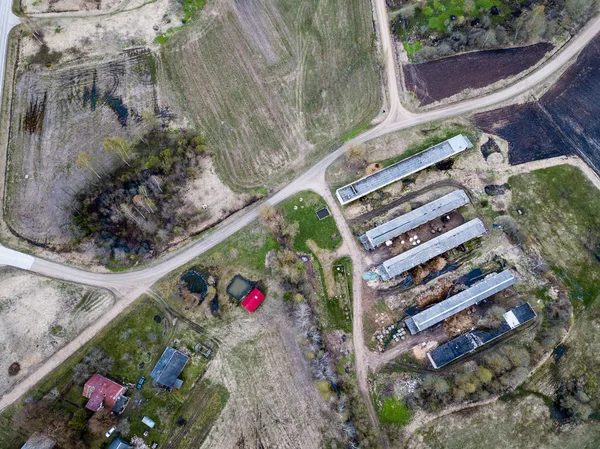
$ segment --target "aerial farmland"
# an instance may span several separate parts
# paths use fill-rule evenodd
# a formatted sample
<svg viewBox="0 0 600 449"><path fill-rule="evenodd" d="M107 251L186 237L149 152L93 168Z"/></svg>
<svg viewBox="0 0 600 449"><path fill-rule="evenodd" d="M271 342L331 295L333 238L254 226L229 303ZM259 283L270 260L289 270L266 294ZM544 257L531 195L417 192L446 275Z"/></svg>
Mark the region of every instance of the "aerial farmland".
<svg viewBox="0 0 600 449"><path fill-rule="evenodd" d="M594 447L599 439L598 312L600 296L600 175L597 142L598 1L518 3L508 1L286 0L24 0L0 5L0 51L4 83L0 111L1 201L0 230L0 447L8 449L364 448L445 449Z"/></svg>

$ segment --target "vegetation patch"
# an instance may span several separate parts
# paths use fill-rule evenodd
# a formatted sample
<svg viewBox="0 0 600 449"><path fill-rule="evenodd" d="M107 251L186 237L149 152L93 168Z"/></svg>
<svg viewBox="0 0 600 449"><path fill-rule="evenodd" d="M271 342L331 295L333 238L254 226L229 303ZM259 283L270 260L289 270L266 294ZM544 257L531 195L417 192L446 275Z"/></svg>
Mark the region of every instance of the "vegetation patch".
<svg viewBox="0 0 600 449"><path fill-rule="evenodd" d="M540 40L548 41L567 32L573 34L597 11L598 3L575 0L569 0L565 2L551 1L544 4L494 0L435 0L413 1L393 5L397 11L392 22L392 30L395 36L414 48L421 47L418 51L408 52L416 62L444 57L465 51L506 47L536 42Z"/></svg>
<svg viewBox="0 0 600 449"><path fill-rule="evenodd" d="M579 169L568 165L563 165L535 171L527 174L513 176L509 180L513 196L509 212L526 236L526 241L538 247L548 262L564 284L569 288L569 296L576 303L591 304L600 296L600 217L597 213L600 209L600 197L598 191Z"/></svg>

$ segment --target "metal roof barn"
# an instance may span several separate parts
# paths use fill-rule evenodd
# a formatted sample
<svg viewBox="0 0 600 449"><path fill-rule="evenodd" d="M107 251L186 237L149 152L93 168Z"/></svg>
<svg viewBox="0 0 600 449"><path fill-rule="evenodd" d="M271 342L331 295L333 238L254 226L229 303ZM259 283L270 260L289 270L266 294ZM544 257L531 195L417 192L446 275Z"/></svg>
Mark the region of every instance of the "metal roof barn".
<svg viewBox="0 0 600 449"><path fill-rule="evenodd" d="M154 379L156 384L168 388L174 387L179 388L182 382L178 377L183 370L189 358L184 354L169 346L168 346L155 366L150 375Z"/></svg>
<svg viewBox="0 0 600 449"><path fill-rule="evenodd" d="M387 280L403 273L474 238L481 236L487 231L483 223L480 219L476 218L443 234L386 261L376 268L383 280Z"/></svg>
<svg viewBox="0 0 600 449"><path fill-rule="evenodd" d="M338 189L336 193L338 199L342 205L347 204L379 189L446 159L454 156L468 149L472 148L472 144L466 136L460 134L420 152L417 154L372 174L362 178Z"/></svg>
<svg viewBox="0 0 600 449"><path fill-rule="evenodd" d="M405 321L407 326L413 335L437 324L455 314L462 311L499 292L514 284L516 280L511 270L505 270L500 273L494 273L489 275L469 288L453 296L430 307Z"/></svg>
<svg viewBox="0 0 600 449"><path fill-rule="evenodd" d="M510 331L534 319L537 315L528 302L523 304L505 313L504 316L505 322L497 329L490 331L476 330L465 334L452 340L428 353L427 355L433 367L437 369L442 367L460 358L469 353L474 352L477 348L486 344L496 339Z"/></svg>
<svg viewBox="0 0 600 449"><path fill-rule="evenodd" d="M359 237L366 250L372 249L386 242L415 228L433 220L469 203L469 198L463 190L456 190L424 205L385 223L369 230L363 235Z"/></svg>

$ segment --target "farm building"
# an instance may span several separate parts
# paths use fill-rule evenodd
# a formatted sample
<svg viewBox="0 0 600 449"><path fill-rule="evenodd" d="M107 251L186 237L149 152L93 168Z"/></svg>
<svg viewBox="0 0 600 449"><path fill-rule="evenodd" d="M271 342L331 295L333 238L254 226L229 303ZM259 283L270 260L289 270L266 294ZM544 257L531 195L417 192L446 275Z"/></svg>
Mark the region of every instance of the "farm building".
<svg viewBox="0 0 600 449"><path fill-rule="evenodd" d="M383 280L388 280L405 272L470 240L483 235L486 231L484 224L480 219L476 218L443 234L386 261L377 267L377 271Z"/></svg>
<svg viewBox="0 0 600 449"><path fill-rule="evenodd" d="M406 324L409 330L413 335L439 323L453 315L466 309L495 294L507 288L515 283L516 279L510 270L505 270L500 273L494 273L489 275L469 288L449 298L434 305L406 320Z"/></svg>
<svg viewBox="0 0 600 449"><path fill-rule="evenodd" d="M264 294L255 287L246 297L242 302L242 306L246 308L250 312L252 312L262 303L265 298Z"/></svg>
<svg viewBox="0 0 600 449"><path fill-rule="evenodd" d="M498 329L491 331L478 330L469 332L452 340L428 353L427 355L433 367L438 369L474 351L479 347L484 345L496 339L510 331L532 320L536 317L536 313L531 307L529 303L524 303L519 306L504 314L504 322Z"/></svg>
<svg viewBox="0 0 600 449"><path fill-rule="evenodd" d="M126 407L129 400L125 395L127 388L101 375L96 373L85 383L83 390L83 396L89 399L86 404L86 408L95 412L105 407L116 413L122 413Z"/></svg>
<svg viewBox="0 0 600 449"><path fill-rule="evenodd" d="M370 250L388 241L450 212L469 203L470 201L466 193L462 190L457 190L411 211L385 223L369 230L364 234L359 237L366 250Z"/></svg>
<svg viewBox="0 0 600 449"><path fill-rule="evenodd" d="M27 441L20 449L52 449L57 445L51 438L46 435L42 434L38 432L33 433Z"/></svg>
<svg viewBox="0 0 600 449"><path fill-rule="evenodd" d="M116 437L111 443L108 448L109 449L132 449L132 446L128 444L125 440L120 437Z"/></svg>
<svg viewBox="0 0 600 449"><path fill-rule="evenodd" d="M150 375L154 379L154 383L159 386L167 388L180 388L183 382L182 380L178 378L188 361L189 357L169 346L168 346L155 366Z"/></svg>
<svg viewBox="0 0 600 449"><path fill-rule="evenodd" d="M342 205L347 204L390 184L433 165L458 154L472 147L472 144L466 136L460 134L449 139L375 173L371 174L338 189L336 193L338 199Z"/></svg>

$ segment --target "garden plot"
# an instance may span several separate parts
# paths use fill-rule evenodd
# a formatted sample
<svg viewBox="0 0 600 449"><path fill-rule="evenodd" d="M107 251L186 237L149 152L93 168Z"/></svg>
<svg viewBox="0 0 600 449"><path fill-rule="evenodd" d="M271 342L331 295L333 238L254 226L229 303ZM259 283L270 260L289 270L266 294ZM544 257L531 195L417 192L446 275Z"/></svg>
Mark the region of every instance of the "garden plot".
<svg viewBox="0 0 600 449"><path fill-rule="evenodd" d="M377 112L381 102L378 70L376 65L370 4L364 0L322 2L312 1L300 3L288 0L276 2L219 0L205 6L195 23L172 36L163 49L164 66L179 95L181 106L207 137L207 145L215 153L218 173L231 187L239 189L276 185L342 140L345 134L369 122Z"/></svg>
<svg viewBox="0 0 600 449"><path fill-rule="evenodd" d="M153 58L144 52L136 54L124 54L113 61L93 66L75 66L53 71L26 71L17 80L12 112L12 131L9 146L8 194L6 199L7 221L16 233L39 244L63 245L69 242L73 199L74 195L91 183L96 182L121 162L119 158L106 152L102 147L105 137L120 137L129 140L139 137L146 127L141 119L142 111L158 112L157 96L153 79ZM83 153L91 157L89 168L77 160Z"/></svg>
<svg viewBox="0 0 600 449"><path fill-rule="evenodd" d="M7 268L1 268L0 274L0 351L2 355L0 365L0 394L4 394L11 386L23 379L40 364L66 344L82 330L104 313L114 303L114 297L108 292L79 285L46 279L42 277ZM17 375L8 376L9 367L14 361L20 364L20 370Z"/></svg>

